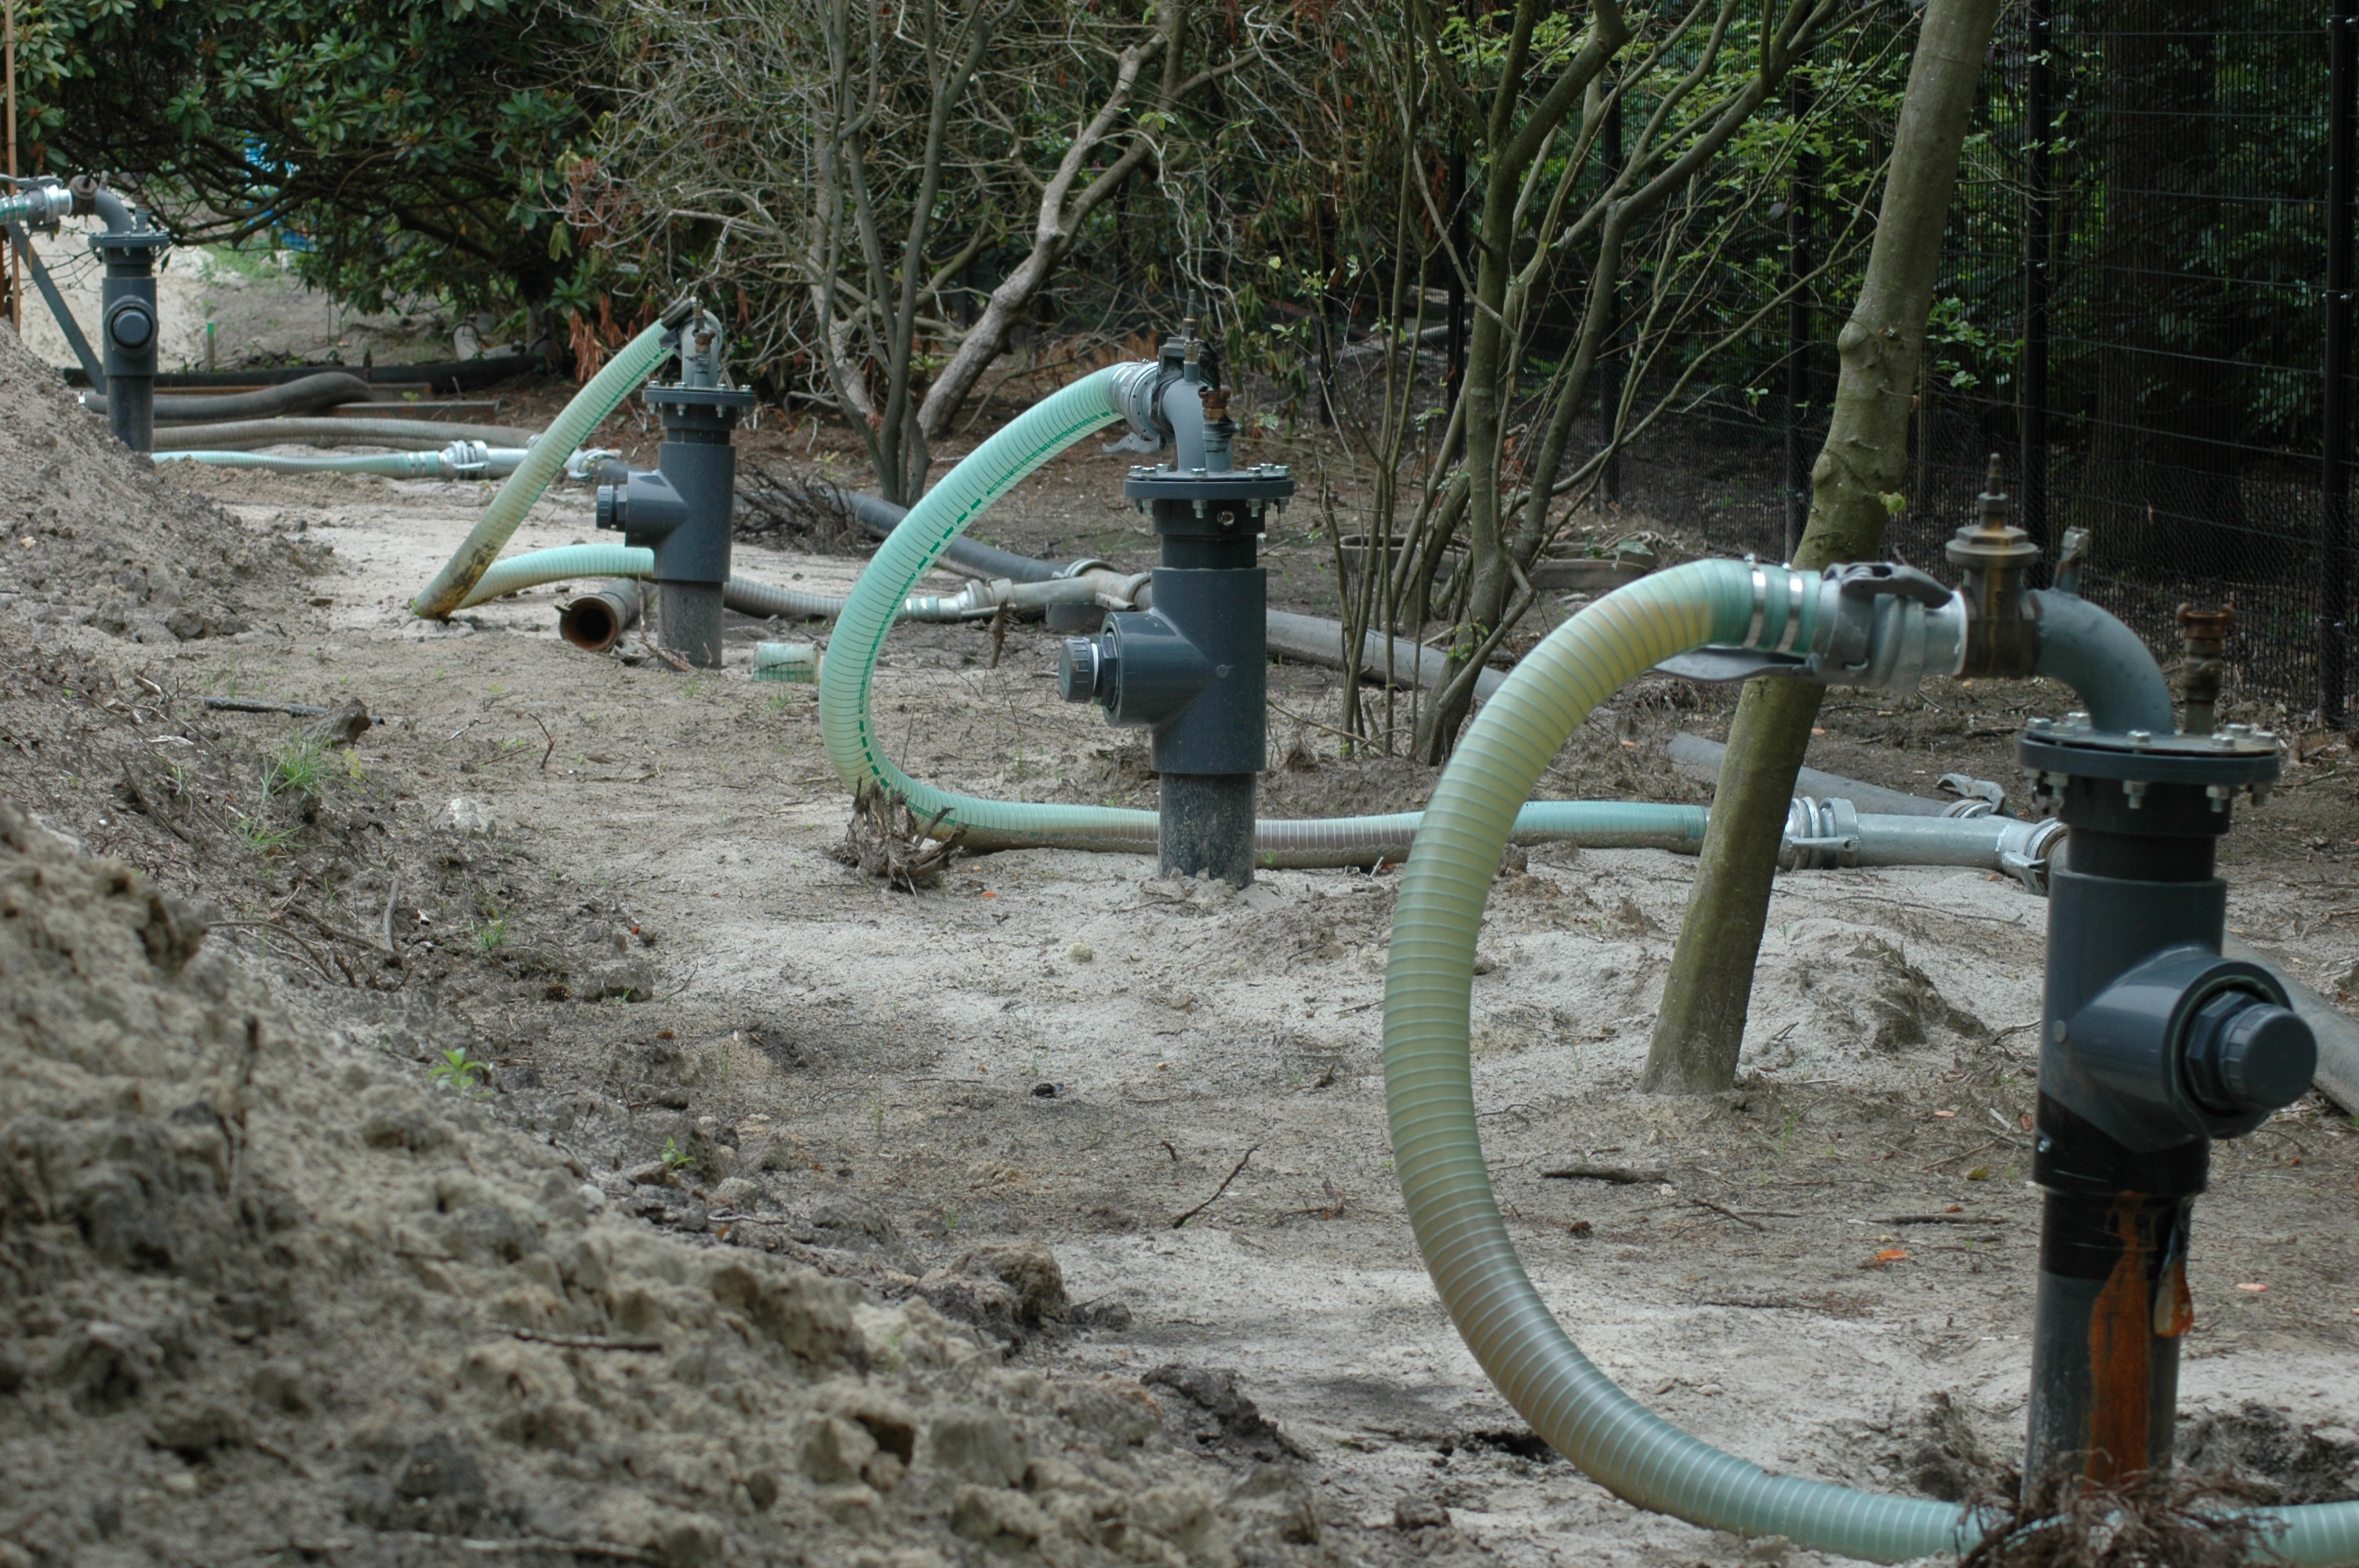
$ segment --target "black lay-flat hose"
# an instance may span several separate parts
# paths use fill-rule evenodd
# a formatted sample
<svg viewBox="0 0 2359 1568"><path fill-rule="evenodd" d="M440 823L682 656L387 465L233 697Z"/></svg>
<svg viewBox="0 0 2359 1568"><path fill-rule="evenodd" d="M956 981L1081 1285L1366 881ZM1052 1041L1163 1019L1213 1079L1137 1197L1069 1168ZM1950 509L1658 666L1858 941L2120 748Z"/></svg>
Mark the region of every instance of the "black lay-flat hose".
<svg viewBox="0 0 2359 1568"><path fill-rule="evenodd" d="M257 418L312 411L342 404L371 402L370 384L347 372L326 372L247 393L221 395L157 395L154 417L158 424L172 422L212 422ZM82 398L83 405L103 415L108 411L104 395L85 392Z"/></svg>

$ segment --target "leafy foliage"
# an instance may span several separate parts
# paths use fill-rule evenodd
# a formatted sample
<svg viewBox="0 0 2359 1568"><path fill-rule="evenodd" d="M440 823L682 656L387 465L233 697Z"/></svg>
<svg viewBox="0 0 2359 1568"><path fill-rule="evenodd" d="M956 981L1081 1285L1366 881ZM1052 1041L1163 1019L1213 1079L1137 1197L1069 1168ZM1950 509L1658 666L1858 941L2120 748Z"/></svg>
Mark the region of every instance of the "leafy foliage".
<svg viewBox="0 0 2359 1568"><path fill-rule="evenodd" d="M276 234L292 235L299 276L344 300L371 310L401 297L441 295L468 308L543 304L575 270L569 234L552 217L549 179L599 108L588 63L598 37L592 15L549 0L46 0L19 11L20 132L34 168L66 173L102 169L132 178L183 240L213 243Z"/></svg>

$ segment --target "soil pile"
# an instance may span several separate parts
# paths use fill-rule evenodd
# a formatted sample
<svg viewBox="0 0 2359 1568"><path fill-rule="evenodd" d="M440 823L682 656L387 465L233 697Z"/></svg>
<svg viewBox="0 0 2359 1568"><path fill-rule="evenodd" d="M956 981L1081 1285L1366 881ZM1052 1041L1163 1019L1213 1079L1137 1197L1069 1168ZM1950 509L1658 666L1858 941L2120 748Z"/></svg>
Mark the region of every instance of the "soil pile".
<svg viewBox="0 0 2359 1568"><path fill-rule="evenodd" d="M682 1242L617 1217L562 1152L489 1124L463 1086L437 1093L340 1041L306 1033L204 929L204 914L118 861L86 857L0 804L0 1563L12 1567L147 1555L217 1562L284 1553L343 1564L443 1560L459 1552L687 1565L780 1560L916 1568L1017 1549L1056 1563L1234 1563L1300 1558L1321 1530L1305 1496L1277 1466L1259 1466L1226 1498L1227 1479L1147 1387L1121 1378L1059 1380L1006 1366L919 1301L883 1308L844 1282L754 1251Z"/></svg>
<svg viewBox="0 0 2359 1568"><path fill-rule="evenodd" d="M82 407L53 371L40 363L13 333L0 332L0 611L28 598L35 621L88 622L114 634L164 644L246 631L287 600L294 579L322 565L328 550L288 531L257 538L224 511L160 478L150 460L120 446L103 418Z"/></svg>

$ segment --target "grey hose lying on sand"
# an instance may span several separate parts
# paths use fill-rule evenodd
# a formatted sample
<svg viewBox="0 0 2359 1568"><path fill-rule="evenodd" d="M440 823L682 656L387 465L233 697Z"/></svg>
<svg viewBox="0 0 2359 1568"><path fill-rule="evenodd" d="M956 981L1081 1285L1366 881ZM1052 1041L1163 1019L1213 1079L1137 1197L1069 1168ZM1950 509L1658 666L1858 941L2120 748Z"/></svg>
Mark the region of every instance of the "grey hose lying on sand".
<svg viewBox="0 0 2359 1568"><path fill-rule="evenodd" d="M157 431L154 450L235 450L283 444L357 445L411 449L438 449L455 440L476 440L494 447L529 448L541 433L519 427L399 419L315 417L255 420L186 426Z"/></svg>
<svg viewBox="0 0 2359 1568"><path fill-rule="evenodd" d="M371 402L370 384L345 372L329 372L242 394L158 395L155 399L157 421L219 423L256 419L309 412L344 404ZM106 412L105 395L93 392L81 395L83 405L102 414Z"/></svg>
<svg viewBox="0 0 2359 1568"><path fill-rule="evenodd" d="M1930 800L1805 767L1798 773L1795 788L1799 793L1815 796L1848 799L1859 809L1886 815L1940 816L1955 803ZM1716 781L1725 750L1724 743L1685 732L1672 735L1665 750L1670 762L1693 776Z"/></svg>

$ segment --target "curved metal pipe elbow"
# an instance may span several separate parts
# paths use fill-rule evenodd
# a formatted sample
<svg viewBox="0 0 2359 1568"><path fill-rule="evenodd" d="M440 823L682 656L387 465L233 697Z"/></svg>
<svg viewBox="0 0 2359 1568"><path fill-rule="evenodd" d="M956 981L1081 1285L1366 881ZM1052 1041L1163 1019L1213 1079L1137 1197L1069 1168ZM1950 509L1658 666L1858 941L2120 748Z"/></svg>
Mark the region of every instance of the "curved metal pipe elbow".
<svg viewBox="0 0 2359 1568"><path fill-rule="evenodd" d="M2038 653L2033 673L2063 681L2083 699L2094 729L2117 733L2142 730L2168 736L2177 730L2177 716L2169 687L2151 652L2136 633L2107 611L2074 595L2050 589L2027 594L2038 629Z"/></svg>

